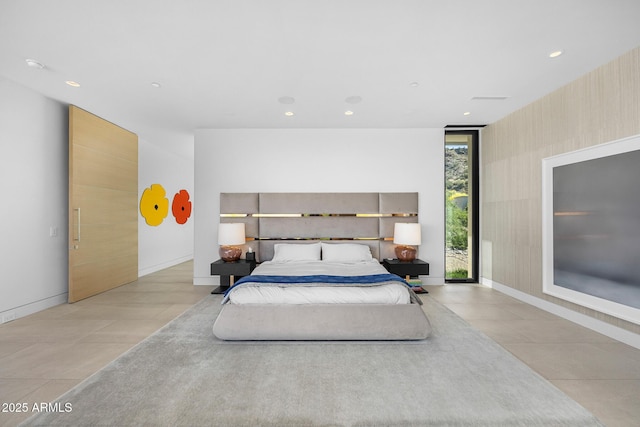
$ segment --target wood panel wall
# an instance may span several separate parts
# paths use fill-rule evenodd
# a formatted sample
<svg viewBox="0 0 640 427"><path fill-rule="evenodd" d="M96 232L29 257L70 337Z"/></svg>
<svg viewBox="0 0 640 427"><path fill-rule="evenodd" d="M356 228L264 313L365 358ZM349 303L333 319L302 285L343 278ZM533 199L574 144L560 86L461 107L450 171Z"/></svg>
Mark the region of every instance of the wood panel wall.
<svg viewBox="0 0 640 427"><path fill-rule="evenodd" d="M481 148L481 229L483 245L483 277L520 291L640 334L640 326L543 294L542 289L542 159L551 156L635 135L640 134L640 51L639 47L495 123L483 129Z"/></svg>

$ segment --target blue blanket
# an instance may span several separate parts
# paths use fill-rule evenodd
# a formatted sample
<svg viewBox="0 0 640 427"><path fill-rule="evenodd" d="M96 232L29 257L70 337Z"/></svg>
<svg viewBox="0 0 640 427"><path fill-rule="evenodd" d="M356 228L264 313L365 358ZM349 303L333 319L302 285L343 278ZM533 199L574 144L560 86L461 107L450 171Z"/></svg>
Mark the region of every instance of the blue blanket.
<svg viewBox="0 0 640 427"><path fill-rule="evenodd" d="M394 274L376 274L374 275L350 276L320 275L286 276L272 275L256 275L246 276L240 279L229 289L225 293L225 297L234 289L242 284L249 283L276 284L280 286L311 284L321 284L326 286L345 285L366 285L377 284L387 282L399 282L409 287L411 286L403 279L399 276Z"/></svg>

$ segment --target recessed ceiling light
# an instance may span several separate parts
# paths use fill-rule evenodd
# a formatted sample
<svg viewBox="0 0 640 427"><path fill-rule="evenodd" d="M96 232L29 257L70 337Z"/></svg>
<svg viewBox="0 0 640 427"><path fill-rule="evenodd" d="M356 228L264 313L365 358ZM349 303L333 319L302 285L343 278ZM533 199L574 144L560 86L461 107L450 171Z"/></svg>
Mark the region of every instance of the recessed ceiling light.
<svg viewBox="0 0 640 427"><path fill-rule="evenodd" d="M463 115L468 116L472 113L468 111L466 112L464 112Z"/></svg>
<svg viewBox="0 0 640 427"><path fill-rule="evenodd" d="M295 99L292 97L288 96L284 96L279 98L278 97L278 102L282 104L291 104L295 103Z"/></svg>
<svg viewBox="0 0 640 427"><path fill-rule="evenodd" d="M362 101L362 97L358 96L350 96L345 99L345 103L346 102L350 104L356 104L361 102Z"/></svg>
<svg viewBox="0 0 640 427"><path fill-rule="evenodd" d="M558 51L551 52L549 55L550 58L555 58L560 56L564 53L563 52L562 50L556 50Z"/></svg>
<svg viewBox="0 0 640 427"><path fill-rule="evenodd" d="M417 87L419 86L419 82L411 82L410 85L412 87Z"/></svg>
<svg viewBox="0 0 640 427"><path fill-rule="evenodd" d="M290 111L288 111L284 113L284 115L290 117L290 116L294 116L294 112Z"/></svg>
<svg viewBox="0 0 640 427"><path fill-rule="evenodd" d="M27 59L25 60L28 66L34 68L41 69L45 68L44 64L41 63L33 59Z"/></svg>
<svg viewBox="0 0 640 427"><path fill-rule="evenodd" d="M161 88L161 84L157 82L152 82L151 85L152 87L157 88Z"/></svg>
<svg viewBox="0 0 640 427"><path fill-rule="evenodd" d="M346 110L344 114L347 116L350 116L354 114L354 112L350 110Z"/></svg>
<svg viewBox="0 0 640 427"><path fill-rule="evenodd" d="M74 81L69 80L65 82L68 85L74 87L80 87L80 84Z"/></svg>

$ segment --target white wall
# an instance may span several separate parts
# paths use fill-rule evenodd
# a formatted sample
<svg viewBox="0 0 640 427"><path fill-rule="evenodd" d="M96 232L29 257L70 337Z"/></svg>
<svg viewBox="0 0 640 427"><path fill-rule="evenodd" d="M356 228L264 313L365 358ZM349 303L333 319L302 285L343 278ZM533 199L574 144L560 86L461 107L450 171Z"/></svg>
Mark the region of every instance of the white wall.
<svg viewBox="0 0 640 427"><path fill-rule="evenodd" d="M68 106L0 77L0 193L2 197L0 224L0 323L24 316L67 301L68 277ZM175 134L158 129L142 129L139 133L139 195L150 183L161 183L165 188L170 202L177 191L184 189L189 190L194 206L193 135ZM170 214L159 227L148 227L140 215L139 236L139 276L193 258L193 217L184 225L178 225ZM52 228L57 231L56 237L49 236Z"/></svg>
<svg viewBox="0 0 640 427"><path fill-rule="evenodd" d="M419 249L420 258L430 262L430 276L424 283L444 283L444 129L227 129L217 130L210 129L195 131L195 188L198 194L198 203L195 208L194 284L217 284L220 278L209 276L210 263L218 259L217 226L219 219L219 196L221 192L418 192L423 241Z"/></svg>
<svg viewBox="0 0 640 427"><path fill-rule="evenodd" d="M68 252L67 245L68 177L68 110L66 106L0 77L0 191L1 197L0 238L0 322L23 316L66 301ZM50 227L57 231L57 236L50 237Z"/></svg>
<svg viewBox="0 0 640 427"><path fill-rule="evenodd" d="M189 191L192 206L196 206L193 188L194 174L193 154L189 155L189 150L185 153L178 153L170 151L163 147L161 135L150 135L154 143L148 142L144 137L139 137L139 168L138 173L139 201L145 188L155 184L161 184L166 191L169 202L169 214L159 226L148 226L138 211L139 221L138 225L139 245L139 277L148 274L193 258L193 244L194 222L193 215L182 225L177 223L171 212L171 204L176 193L183 189ZM193 145L193 136L172 135L168 137L174 140L176 145Z"/></svg>

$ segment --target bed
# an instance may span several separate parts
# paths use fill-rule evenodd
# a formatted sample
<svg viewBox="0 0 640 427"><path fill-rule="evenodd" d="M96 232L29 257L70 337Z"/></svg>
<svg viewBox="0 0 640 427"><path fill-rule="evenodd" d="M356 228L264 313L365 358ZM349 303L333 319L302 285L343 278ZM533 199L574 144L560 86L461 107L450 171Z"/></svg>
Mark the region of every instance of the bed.
<svg viewBox="0 0 640 427"><path fill-rule="evenodd" d="M389 273L371 253L370 246L365 244L312 242L303 244L287 243L275 244L273 258L260 264L250 276L243 277L228 290L222 301L223 306L213 326L213 334L221 340L418 340L428 338L432 328L422 308L422 302L401 277Z"/></svg>

